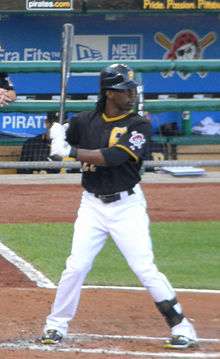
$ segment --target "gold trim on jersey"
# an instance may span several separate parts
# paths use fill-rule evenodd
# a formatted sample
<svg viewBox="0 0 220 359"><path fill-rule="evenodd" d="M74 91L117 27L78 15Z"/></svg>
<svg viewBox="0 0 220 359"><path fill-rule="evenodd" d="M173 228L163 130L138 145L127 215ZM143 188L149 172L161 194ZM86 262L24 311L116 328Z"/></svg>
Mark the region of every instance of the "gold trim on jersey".
<svg viewBox="0 0 220 359"><path fill-rule="evenodd" d="M114 146L120 148L124 150L132 157L136 160L137 163L139 159L128 147L127 149L127 147L120 144L117 144Z"/></svg>
<svg viewBox="0 0 220 359"><path fill-rule="evenodd" d="M111 147L117 143L119 139L119 137L127 132L127 127L114 127L111 132L109 140L109 147Z"/></svg>
<svg viewBox="0 0 220 359"><path fill-rule="evenodd" d="M104 113L102 113L102 119L106 122L111 122L118 121L122 119L123 119L129 115L134 111L132 110L131 109L128 113L113 117L106 117L108 116Z"/></svg>

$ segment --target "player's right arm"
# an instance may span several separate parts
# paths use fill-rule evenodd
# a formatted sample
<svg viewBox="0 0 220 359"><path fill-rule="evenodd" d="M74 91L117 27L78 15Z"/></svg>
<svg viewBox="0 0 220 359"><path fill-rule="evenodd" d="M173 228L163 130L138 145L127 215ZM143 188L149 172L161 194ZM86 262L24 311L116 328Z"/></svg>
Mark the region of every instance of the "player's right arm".
<svg viewBox="0 0 220 359"><path fill-rule="evenodd" d="M13 87L13 85L9 78L7 77L7 73L0 73L0 106L2 107L16 100L16 93Z"/></svg>
<svg viewBox="0 0 220 359"><path fill-rule="evenodd" d="M125 152L120 150L115 147L108 148L104 149L93 149L95 150L78 148L78 141L80 134L78 128L78 117L75 117L69 124L67 131L66 132L64 126L58 123L53 124L50 130L50 135L51 143L50 156L51 158L64 157L71 157L75 158L79 161L101 166L108 166L108 160L106 160L106 157L113 159L117 159L117 163L115 165L122 163L129 159L129 155ZM104 155L103 150L106 150Z"/></svg>
<svg viewBox="0 0 220 359"><path fill-rule="evenodd" d="M72 120L66 134L62 125L55 123L52 127L50 135L52 140L51 147L51 156L73 157L80 161L100 166L117 166L129 160L136 161L138 162L142 157L146 140L147 130L145 124L142 123L139 127L139 132L135 131L127 133L121 137L120 141L113 146L100 149L83 149L77 147L78 130L77 119Z"/></svg>

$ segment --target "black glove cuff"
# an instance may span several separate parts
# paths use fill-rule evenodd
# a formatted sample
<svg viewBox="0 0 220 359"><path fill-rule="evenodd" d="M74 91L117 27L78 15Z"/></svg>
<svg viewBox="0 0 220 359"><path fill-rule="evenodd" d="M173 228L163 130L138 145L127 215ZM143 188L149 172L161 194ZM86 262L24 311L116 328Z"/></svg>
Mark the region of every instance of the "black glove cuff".
<svg viewBox="0 0 220 359"><path fill-rule="evenodd" d="M61 156L57 155L53 155L51 156L50 156L47 158L49 162L50 161L62 161L63 159Z"/></svg>
<svg viewBox="0 0 220 359"><path fill-rule="evenodd" d="M71 148L70 152L69 157L72 157L77 158L77 148L75 147L71 147Z"/></svg>

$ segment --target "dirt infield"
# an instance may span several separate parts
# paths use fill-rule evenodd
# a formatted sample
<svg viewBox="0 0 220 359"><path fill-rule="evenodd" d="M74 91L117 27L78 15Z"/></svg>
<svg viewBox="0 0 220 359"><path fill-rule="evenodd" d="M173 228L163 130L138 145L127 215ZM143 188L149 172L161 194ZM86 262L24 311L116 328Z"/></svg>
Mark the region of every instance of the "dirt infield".
<svg viewBox="0 0 220 359"><path fill-rule="evenodd" d="M169 330L155 308L150 297L144 292L101 290L83 289L79 312L76 318L71 324L69 333L92 333L110 335L131 336L128 340L112 338L92 339L88 336L74 341L71 337L61 346L56 350L68 350L64 352L42 352L39 346L33 350L27 349L28 345L34 345L36 337L40 335L44 321L54 297L55 291L51 290L38 288L13 266L1 257L0 264L1 269L0 312L1 323L0 332L1 343L10 343L10 349L0 349L0 359L35 359L92 358L135 358L138 352L150 353L137 357L165 357L163 351L160 340L156 340L156 337L169 337ZM62 185L8 185L0 185L1 204L0 211L0 223L15 223L72 222L76 214L82 189L79 185L66 184ZM147 197L150 216L152 221L220 220L220 183L204 183L200 184L144 184L143 187ZM220 351L220 294L196 293L177 293L188 316L194 321L200 338L207 338L193 353L199 353L204 358ZM132 336L140 336L155 337L141 340ZM88 353L77 353L77 349L91 350ZM105 354L97 353L98 349L105 350ZM206 340L215 338L219 340L210 342ZM133 352L133 356L128 353Z"/></svg>
<svg viewBox="0 0 220 359"><path fill-rule="evenodd" d="M82 190L81 186L77 184L72 185L68 184L60 184L42 185L30 184L28 185L4 185L0 186L1 205L0 212L0 223L30 223L61 222L72 222L77 213ZM152 222L159 221L185 221L189 220L193 221L220 220L220 183L216 183L186 184L182 183L178 184L160 184L143 184L142 186L146 195L150 217Z"/></svg>

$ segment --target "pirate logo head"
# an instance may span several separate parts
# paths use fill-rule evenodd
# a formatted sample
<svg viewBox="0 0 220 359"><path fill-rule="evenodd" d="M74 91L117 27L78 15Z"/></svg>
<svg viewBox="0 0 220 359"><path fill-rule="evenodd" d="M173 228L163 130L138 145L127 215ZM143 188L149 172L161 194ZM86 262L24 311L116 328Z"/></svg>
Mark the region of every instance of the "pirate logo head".
<svg viewBox="0 0 220 359"><path fill-rule="evenodd" d="M185 30L176 34L172 41L167 38L164 34L160 33L155 33L155 41L167 50L163 57L163 58L171 60L192 60L201 59L204 49L216 40L215 34L211 32L206 35L201 39L193 32L189 30ZM187 79L192 74L187 72L178 72L178 75L183 79ZM175 73L172 71L162 73L162 76L165 77L171 76ZM204 77L208 74L205 72L198 72L200 77Z"/></svg>
<svg viewBox="0 0 220 359"><path fill-rule="evenodd" d="M172 47L170 51L165 55L165 58L175 60L173 59L186 60L198 59L200 56L200 50L199 46L198 39L192 32L187 31L177 35L173 43L172 42Z"/></svg>

